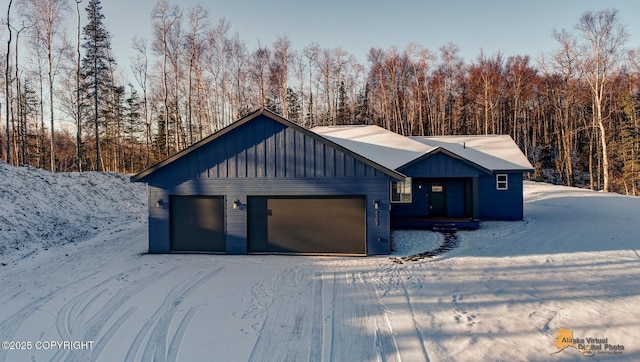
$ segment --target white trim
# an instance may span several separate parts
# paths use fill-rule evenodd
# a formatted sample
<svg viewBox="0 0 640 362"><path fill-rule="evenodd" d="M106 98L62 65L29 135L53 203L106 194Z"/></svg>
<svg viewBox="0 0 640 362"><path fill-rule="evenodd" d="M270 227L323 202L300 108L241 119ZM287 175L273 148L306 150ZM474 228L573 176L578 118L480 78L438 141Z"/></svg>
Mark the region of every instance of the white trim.
<svg viewBox="0 0 640 362"><path fill-rule="evenodd" d="M499 190L508 190L508 174L496 174L496 189Z"/></svg>

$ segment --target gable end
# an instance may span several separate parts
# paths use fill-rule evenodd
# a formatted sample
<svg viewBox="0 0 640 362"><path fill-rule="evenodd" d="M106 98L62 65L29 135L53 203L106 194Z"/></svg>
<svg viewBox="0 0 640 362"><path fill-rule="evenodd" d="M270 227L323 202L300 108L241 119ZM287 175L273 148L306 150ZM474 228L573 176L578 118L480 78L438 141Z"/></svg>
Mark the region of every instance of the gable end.
<svg viewBox="0 0 640 362"><path fill-rule="evenodd" d="M265 178L288 177L302 178L317 177L367 177L385 175L398 179L404 179L403 175L393 170L389 170L304 128L265 110L261 110L217 132L192 146L132 177L132 181L148 182L152 178L175 179L210 178Z"/></svg>
<svg viewBox="0 0 640 362"><path fill-rule="evenodd" d="M416 159L397 169L407 176L416 177L468 177L477 176L481 174L492 174L492 171L467 160L443 148L440 147Z"/></svg>

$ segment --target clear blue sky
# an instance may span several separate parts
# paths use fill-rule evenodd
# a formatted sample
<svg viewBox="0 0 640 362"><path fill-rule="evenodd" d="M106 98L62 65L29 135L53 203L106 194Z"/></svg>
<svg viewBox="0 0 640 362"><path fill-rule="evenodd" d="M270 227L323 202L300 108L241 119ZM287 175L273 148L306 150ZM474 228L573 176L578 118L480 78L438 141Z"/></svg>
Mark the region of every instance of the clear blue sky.
<svg viewBox="0 0 640 362"><path fill-rule="evenodd" d="M370 47L388 48L393 45L403 48L411 41L434 51L450 41L457 44L463 57L469 62L478 57L481 48L487 56L500 52L505 56L516 55L529 55L534 59L542 53L549 53L557 47L551 36L552 29L566 28L572 30L583 11L613 8L620 10L620 19L631 35L627 47L640 47L640 1L632 0L395 0L320 0L316 1L298 0L172 0L171 4L180 4L186 18L188 9L198 3L208 9L213 23L224 17L231 23L231 33L237 32L251 50L259 44L271 45L278 36L286 35L291 41L294 49L301 50L313 41L325 48L341 47L364 63ZM152 0L102 0L108 29L114 37L112 44L120 65L128 67L129 48L134 35L150 38L150 13L156 2Z"/></svg>

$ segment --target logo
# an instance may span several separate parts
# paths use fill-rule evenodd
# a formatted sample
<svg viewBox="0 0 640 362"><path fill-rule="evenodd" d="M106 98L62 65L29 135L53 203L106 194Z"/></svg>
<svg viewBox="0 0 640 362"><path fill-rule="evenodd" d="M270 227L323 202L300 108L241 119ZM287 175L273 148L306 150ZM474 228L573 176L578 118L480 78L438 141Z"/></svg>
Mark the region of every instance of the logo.
<svg viewBox="0 0 640 362"><path fill-rule="evenodd" d="M581 354L586 357L590 357L596 354L621 354L624 350L624 345L618 344L610 344L608 338L596 338L592 337L582 338L575 338L572 329L560 328L557 333L555 339L555 345L558 349L552 354L556 354L561 352L568 348L574 348Z"/></svg>

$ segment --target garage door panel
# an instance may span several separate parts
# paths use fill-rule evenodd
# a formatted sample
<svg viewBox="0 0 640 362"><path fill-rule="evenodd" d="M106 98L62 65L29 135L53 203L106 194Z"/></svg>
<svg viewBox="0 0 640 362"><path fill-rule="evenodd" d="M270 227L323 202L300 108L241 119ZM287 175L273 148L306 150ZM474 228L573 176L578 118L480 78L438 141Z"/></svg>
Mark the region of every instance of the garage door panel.
<svg viewBox="0 0 640 362"><path fill-rule="evenodd" d="M249 252L255 252L301 253L324 254L366 254L365 205L363 196L348 197L252 197L248 198L249 208Z"/></svg>
<svg viewBox="0 0 640 362"><path fill-rule="evenodd" d="M224 212L224 198L220 196L172 196L170 201L171 217L171 251L180 252L225 252L225 243L226 237L225 233Z"/></svg>

